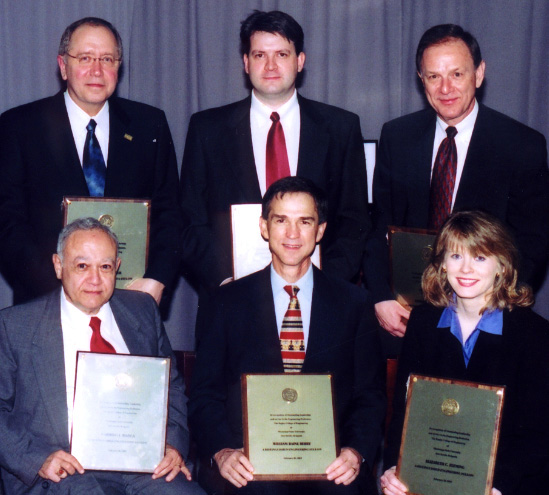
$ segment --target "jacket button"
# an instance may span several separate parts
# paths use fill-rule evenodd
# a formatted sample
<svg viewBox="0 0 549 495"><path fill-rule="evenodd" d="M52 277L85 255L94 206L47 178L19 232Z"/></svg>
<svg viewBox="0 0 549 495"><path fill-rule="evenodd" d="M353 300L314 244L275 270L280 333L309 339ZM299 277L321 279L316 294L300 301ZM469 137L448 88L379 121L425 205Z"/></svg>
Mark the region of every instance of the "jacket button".
<svg viewBox="0 0 549 495"><path fill-rule="evenodd" d="M44 489L48 489L49 487L49 482L47 481L43 481L42 484L42 488Z"/></svg>

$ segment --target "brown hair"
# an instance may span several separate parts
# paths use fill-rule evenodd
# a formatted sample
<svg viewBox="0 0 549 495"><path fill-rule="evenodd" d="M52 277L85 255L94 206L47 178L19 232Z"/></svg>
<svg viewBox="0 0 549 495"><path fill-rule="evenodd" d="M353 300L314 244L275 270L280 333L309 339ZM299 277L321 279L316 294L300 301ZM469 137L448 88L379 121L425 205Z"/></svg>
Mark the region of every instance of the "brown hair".
<svg viewBox="0 0 549 495"><path fill-rule="evenodd" d="M430 263L422 275L422 286L425 300L437 307L447 307L453 302L454 292L448 281L443 265L446 252L458 246L468 252L473 256L495 256L502 269L495 279L491 296L481 313L488 309L507 309L512 310L515 306L524 307L533 305L533 297L531 289L527 286L517 284L518 253L511 236L499 220L485 212L479 211L466 211L456 213L450 216L436 237Z"/></svg>

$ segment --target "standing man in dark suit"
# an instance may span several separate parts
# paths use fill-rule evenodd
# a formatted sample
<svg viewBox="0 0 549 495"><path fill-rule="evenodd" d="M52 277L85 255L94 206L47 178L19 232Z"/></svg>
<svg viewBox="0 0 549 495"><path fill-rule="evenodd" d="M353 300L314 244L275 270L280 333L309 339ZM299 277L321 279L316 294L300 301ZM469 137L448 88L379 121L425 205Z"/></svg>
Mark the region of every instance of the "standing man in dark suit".
<svg viewBox="0 0 549 495"><path fill-rule="evenodd" d="M280 11L264 12L256 11L242 22L240 34L244 67L253 89L249 97L236 103L200 112L192 116L188 131L181 173L182 202L185 226L183 240L183 259L187 269L203 288L213 289L232 276L230 205L236 204L260 203L263 195L272 181L289 175L309 178L327 193L329 202L328 225L321 247L323 271L349 280L358 273L365 236L370 226L367 210L367 195L364 152L358 116L344 110L304 98L296 93L296 79L306 63L303 48L304 35L301 26L289 15ZM280 168L271 174L273 163ZM283 142L280 149L275 143Z"/></svg>
<svg viewBox="0 0 549 495"><path fill-rule="evenodd" d="M59 285L48 265L63 219L61 204L63 196L99 196L125 198L147 198L151 200L151 226L148 265L144 278L135 280L129 288L149 292L159 303L164 288L172 283L179 264L178 242L180 219L177 185L178 180L175 153L168 125L163 112L147 105L113 97L123 56L120 35L110 23L100 18L84 18L68 26L62 36L57 59L61 76L67 83L67 90L63 93L9 110L0 117L0 246L5 276L13 289L15 302L21 302L47 292Z"/></svg>
<svg viewBox="0 0 549 495"><path fill-rule="evenodd" d="M383 126L380 142L380 151L374 177L374 228L367 243L364 271L368 286L375 293L377 317L382 327L394 336L403 337L409 312L395 300L389 285L389 262L386 236L389 225L419 228L439 228L433 221L436 201L432 198L442 189L435 186L437 156L447 143L455 149L452 185L447 194L448 210L444 214L464 209L482 209L493 214L508 226L514 236L521 255L520 278L537 289L545 274L549 240L549 179L545 138L538 132L477 102L475 95L484 80L485 66L477 40L458 25L446 24L432 27L424 33L419 43L416 56L417 73L423 84L430 108L390 121ZM454 128L457 132L454 137L447 137L447 130Z"/></svg>
<svg viewBox="0 0 549 495"><path fill-rule="evenodd" d="M245 493L325 494L338 493L377 493L371 478L371 467L381 436L381 425L384 415L384 391L383 368L378 347L375 317L363 290L339 278L326 275L311 264L311 254L326 230L327 207L324 195L311 181L298 177L286 177L271 185L263 199L260 227L272 253L272 264L264 269L218 289L214 295L206 315L198 319L204 326L198 349L189 406L191 427L202 456L215 461L222 476ZM253 466L242 452L243 442L240 378L242 373L281 373L285 371L333 374L336 416L342 449L340 454L326 469L328 481L302 483L253 482ZM294 300L299 310L299 325L293 320L292 332L303 331L303 336L284 337L286 322ZM199 474L199 482L211 483ZM290 347L286 338L295 339Z"/></svg>
<svg viewBox="0 0 549 495"><path fill-rule="evenodd" d="M173 494L201 494L202 490L193 482L183 460L188 451L189 434L186 425L186 402L182 377L177 372L175 360L156 305L149 295L134 291L114 290L116 272L120 264L117 237L107 228L91 217L73 221L60 233L57 254L53 255L54 272L62 283L62 288L26 304L8 308L0 312L0 429L2 436L0 447L0 464L3 487L6 494L44 494L48 489L60 494ZM79 461L69 453L76 363L76 352L87 351L172 357L165 456L152 475L101 471L84 471Z"/></svg>

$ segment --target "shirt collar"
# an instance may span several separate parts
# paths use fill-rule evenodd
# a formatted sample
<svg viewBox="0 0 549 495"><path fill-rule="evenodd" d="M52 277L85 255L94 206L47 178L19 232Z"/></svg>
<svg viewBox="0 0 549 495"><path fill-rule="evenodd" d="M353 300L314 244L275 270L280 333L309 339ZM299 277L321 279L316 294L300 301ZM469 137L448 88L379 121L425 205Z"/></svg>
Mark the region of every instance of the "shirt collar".
<svg viewBox="0 0 549 495"><path fill-rule="evenodd" d="M81 125L84 131L91 118L93 118L99 127L103 127L108 124L109 114L109 102L107 100L101 109L96 115L92 117L75 103L67 91L65 91L64 96L65 103L68 115L71 122L75 122L80 127Z"/></svg>
<svg viewBox="0 0 549 495"><path fill-rule="evenodd" d="M469 132L473 133L472 132L478 115L479 110L479 106L477 100L475 99L474 107L470 114L465 117L462 121L455 125L457 132L457 136L462 136ZM437 123L441 130L446 134L446 128L449 127L438 115L437 118Z"/></svg>
<svg viewBox="0 0 549 495"><path fill-rule="evenodd" d="M275 270L271 263L271 282L273 293L275 294L281 291L284 291L284 286L291 285L298 286L301 291L312 291L313 285L313 273L312 262L306 273L297 281L291 284L284 280Z"/></svg>
<svg viewBox="0 0 549 495"><path fill-rule="evenodd" d="M502 335L503 317L503 312L499 308L494 310L486 310L482 316L476 327L478 330L495 335ZM438 323L437 328L454 328L453 322L457 317L456 309L454 305L451 305L443 310L442 314Z"/></svg>
<svg viewBox="0 0 549 495"><path fill-rule="evenodd" d="M281 106L275 110L272 109L260 101L255 95L253 91L251 93L251 111L260 115L264 118L269 119L273 111L277 111L282 121L286 116L287 114L299 107L297 96L297 92L295 89L291 98Z"/></svg>
<svg viewBox="0 0 549 495"><path fill-rule="evenodd" d="M88 315L79 309L67 299L66 294L63 288L61 288L61 313L69 317L70 321L77 322L84 325L89 325L89 323L92 315ZM104 321L108 316L110 312L110 303L108 302L102 306L97 314L93 315Z"/></svg>

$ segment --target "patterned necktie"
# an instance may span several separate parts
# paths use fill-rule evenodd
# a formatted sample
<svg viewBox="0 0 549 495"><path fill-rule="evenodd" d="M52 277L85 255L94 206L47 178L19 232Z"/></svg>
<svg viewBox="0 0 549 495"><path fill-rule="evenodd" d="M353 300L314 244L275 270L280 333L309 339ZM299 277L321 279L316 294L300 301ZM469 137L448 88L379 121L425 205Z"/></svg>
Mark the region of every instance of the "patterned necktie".
<svg viewBox="0 0 549 495"><path fill-rule="evenodd" d="M280 341L284 372L300 372L305 358L305 351L303 325L300 307L297 295L300 289L296 286L286 285L284 289L290 297L289 305L283 319L280 337Z"/></svg>
<svg viewBox="0 0 549 495"><path fill-rule="evenodd" d="M452 200L455 184L457 165L457 150L454 138L457 133L457 128L450 126L446 130L447 136L441 143L436 156L431 183L430 194L429 221L429 228L437 230L439 229L451 213Z"/></svg>
<svg viewBox="0 0 549 495"><path fill-rule="evenodd" d="M274 182L282 178L290 176L290 171L284 132L280 121L280 117L277 112L273 112L270 117L273 122L270 129L267 137L266 154L266 184L267 188Z"/></svg>
<svg viewBox="0 0 549 495"><path fill-rule="evenodd" d="M116 351L112 345L106 340L101 336L100 328L101 324L101 320L96 316L91 317L89 325L93 331L92 336L90 342L90 351L100 353L116 353Z"/></svg>
<svg viewBox="0 0 549 495"><path fill-rule="evenodd" d="M86 127L87 131L87 135L84 147L83 158L83 170L90 195L94 197L100 197L104 196L105 181L106 173L106 168L102 152L99 143L95 134L95 128L97 124L92 118Z"/></svg>

